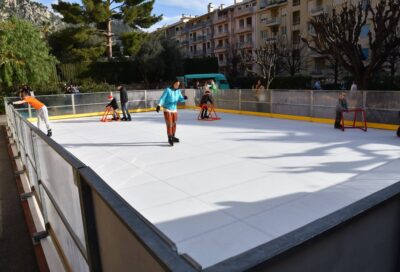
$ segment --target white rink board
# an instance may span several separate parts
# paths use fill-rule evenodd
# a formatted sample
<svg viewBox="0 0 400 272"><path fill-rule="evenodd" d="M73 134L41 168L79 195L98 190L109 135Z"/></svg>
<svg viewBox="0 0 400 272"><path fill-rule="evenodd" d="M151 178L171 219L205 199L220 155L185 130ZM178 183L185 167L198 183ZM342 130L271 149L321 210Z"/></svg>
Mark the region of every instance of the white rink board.
<svg viewBox="0 0 400 272"><path fill-rule="evenodd" d="M171 148L167 143L166 131L163 115L154 112L133 114L133 122L118 122L100 123L99 118L75 119L52 122L54 139L98 173L112 188L175 243L180 253L186 253L205 268L272 240L353 203L400 180L400 140L395 136L395 132L370 129L366 132L356 129L342 131L336 130L330 125L241 115L221 114L222 120L211 122L197 121L197 112L180 110L177 133L182 142Z"/></svg>

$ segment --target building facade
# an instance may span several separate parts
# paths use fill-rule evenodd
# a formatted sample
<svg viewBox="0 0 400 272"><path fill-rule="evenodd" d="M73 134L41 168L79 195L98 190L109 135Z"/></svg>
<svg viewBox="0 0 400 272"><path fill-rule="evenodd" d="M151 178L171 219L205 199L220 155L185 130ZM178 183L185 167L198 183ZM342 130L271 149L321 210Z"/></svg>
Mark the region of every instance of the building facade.
<svg viewBox="0 0 400 272"><path fill-rule="evenodd" d="M194 17L184 15L178 23L165 27L166 36L176 40L179 45L184 56L188 58L205 57L217 57L221 73L229 73L233 69L237 69L240 74L246 74L250 72L257 73L258 68L253 62L254 50L266 43L275 43L283 40L294 48L299 48L303 38L310 40L315 33L309 22L313 17L331 12L333 8L342 4L344 0L234 0L233 4L226 7L222 5L215 7L212 3L208 4L207 13L203 15ZM330 63L326 57L313 52L303 45L301 58L304 58L304 66L298 74L309 75L316 79L333 77L334 69L334 64ZM368 32L372 29L368 23L361 32L360 40L364 47L366 58L368 58ZM378 0L372 0L373 5ZM235 67L240 62L241 67ZM356 4L356 0L350 0ZM237 56L241 57L239 62Z"/></svg>

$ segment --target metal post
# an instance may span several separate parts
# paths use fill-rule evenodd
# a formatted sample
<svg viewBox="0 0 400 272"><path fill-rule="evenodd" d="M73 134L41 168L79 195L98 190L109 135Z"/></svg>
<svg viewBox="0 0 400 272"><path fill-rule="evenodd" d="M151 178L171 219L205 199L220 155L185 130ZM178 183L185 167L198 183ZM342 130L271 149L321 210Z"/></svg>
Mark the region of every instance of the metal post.
<svg viewBox="0 0 400 272"><path fill-rule="evenodd" d="M367 91L363 91L362 94L362 108L365 109L366 109L367 101Z"/></svg>
<svg viewBox="0 0 400 272"><path fill-rule="evenodd" d="M76 181L78 186L81 209L83 224L85 235L86 249L88 258L88 262L89 268L91 272L98 271L102 271L97 230L93 200L92 189L87 183L80 175L76 169L75 174Z"/></svg>
<svg viewBox="0 0 400 272"><path fill-rule="evenodd" d="M240 112L242 107L241 106L241 99L242 91L243 90L239 89L239 110Z"/></svg>
<svg viewBox="0 0 400 272"><path fill-rule="evenodd" d="M29 103L28 106L29 118L32 118L32 109Z"/></svg>
<svg viewBox="0 0 400 272"><path fill-rule="evenodd" d="M270 90L270 113L273 113L273 90Z"/></svg>
<svg viewBox="0 0 400 272"><path fill-rule="evenodd" d="M147 90L144 90L145 105L145 109L148 109L147 94Z"/></svg>
<svg viewBox="0 0 400 272"><path fill-rule="evenodd" d="M73 94L71 94L72 109L73 114L75 115L76 114L75 101L75 95Z"/></svg>
<svg viewBox="0 0 400 272"><path fill-rule="evenodd" d="M310 90L310 117L313 117L314 115L314 94L313 90Z"/></svg>

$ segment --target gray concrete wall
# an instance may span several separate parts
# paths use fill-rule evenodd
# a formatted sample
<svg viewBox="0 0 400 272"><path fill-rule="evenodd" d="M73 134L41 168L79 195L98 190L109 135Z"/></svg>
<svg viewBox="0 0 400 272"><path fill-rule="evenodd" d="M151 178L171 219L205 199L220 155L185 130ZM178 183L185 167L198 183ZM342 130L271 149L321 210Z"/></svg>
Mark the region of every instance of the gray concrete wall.
<svg viewBox="0 0 400 272"><path fill-rule="evenodd" d="M367 212L322 235L311 240L302 245L280 255L261 265L250 271L287 272L328 272L332 271L343 272L395 272L400 271L400 195L393 199L389 200Z"/></svg>

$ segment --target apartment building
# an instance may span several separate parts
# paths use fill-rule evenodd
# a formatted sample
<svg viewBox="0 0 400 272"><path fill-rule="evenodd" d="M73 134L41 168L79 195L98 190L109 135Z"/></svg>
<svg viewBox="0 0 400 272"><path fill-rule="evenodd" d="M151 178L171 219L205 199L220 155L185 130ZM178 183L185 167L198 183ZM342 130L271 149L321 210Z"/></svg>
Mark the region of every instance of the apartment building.
<svg viewBox="0 0 400 272"><path fill-rule="evenodd" d="M219 8L214 14L214 42L215 46L214 51L214 56L218 58L221 73L222 72L227 74L229 67L233 65L234 57L238 55L244 56L243 57L242 61L245 62L246 68L241 72L252 71L254 67L251 58L256 41L256 12L257 0L252 0L248 1L235 1L233 5L227 7L221 6Z"/></svg>
<svg viewBox="0 0 400 272"><path fill-rule="evenodd" d="M186 15L183 14L179 22L169 25L161 29L156 30L159 31L163 31L164 34L166 38L176 41L177 44L181 51L182 55L186 58L190 57L189 52L189 44L187 24L190 20L195 18L194 16L190 16Z"/></svg>
<svg viewBox="0 0 400 272"><path fill-rule="evenodd" d="M258 67L252 61L254 50L266 43L273 43L278 41L284 41L288 44L292 44L294 48L302 43L301 38L311 39L315 32L309 23L311 18L331 12L333 8L342 4L345 0L234 0L233 4L226 7L222 5L215 7L212 3L208 4L207 13L198 17L183 16L179 22L165 28L166 36L178 42L184 56L189 58L213 56L217 58L221 73L227 73L232 68L235 56L242 55L241 62L244 66L241 73L245 74L250 71L257 73ZM320 55L306 48L302 51L305 64L305 69L300 73L310 75L315 78L327 78L332 77L333 71L332 65L325 56ZM364 47L365 57L368 58L369 52L367 45L368 33L371 27L368 23L362 30L361 41ZM349 0L355 4L356 0ZM372 0L374 4L378 0Z"/></svg>

